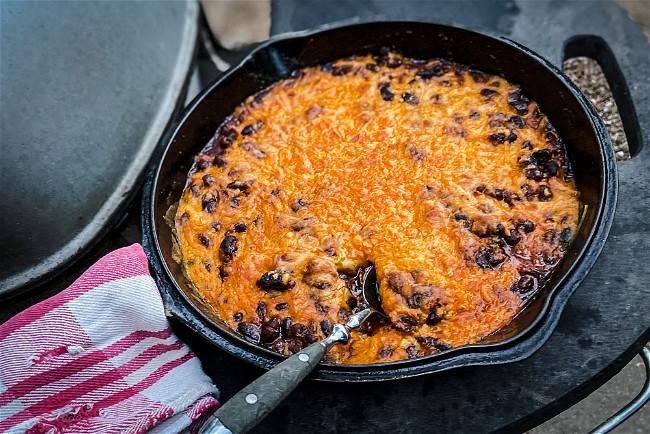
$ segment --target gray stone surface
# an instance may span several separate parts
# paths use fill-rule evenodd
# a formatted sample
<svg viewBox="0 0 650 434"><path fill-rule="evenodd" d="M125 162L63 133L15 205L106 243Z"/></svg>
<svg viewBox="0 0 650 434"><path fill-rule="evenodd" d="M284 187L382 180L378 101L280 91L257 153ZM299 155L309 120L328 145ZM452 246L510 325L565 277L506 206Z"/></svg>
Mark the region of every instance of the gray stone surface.
<svg viewBox="0 0 650 434"><path fill-rule="evenodd" d="M567 410L546 422L529 431L529 434L557 434L586 433L596 427L625 406L635 397L642 386L646 377L644 365L640 356L636 356L623 369L604 385L586 398ZM650 430L650 404L646 404L643 408L617 428L611 432L620 434L647 434Z"/></svg>

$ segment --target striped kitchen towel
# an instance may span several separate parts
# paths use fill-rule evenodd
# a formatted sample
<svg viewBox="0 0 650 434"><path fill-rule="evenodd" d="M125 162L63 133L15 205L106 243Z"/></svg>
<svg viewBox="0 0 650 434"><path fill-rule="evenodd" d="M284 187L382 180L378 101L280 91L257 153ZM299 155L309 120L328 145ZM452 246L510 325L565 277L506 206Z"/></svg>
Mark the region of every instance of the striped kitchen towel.
<svg viewBox="0 0 650 434"><path fill-rule="evenodd" d="M148 270L147 260L140 244L136 244L110 253L95 264L67 289L53 297L31 307L0 326L0 432L17 433L96 433L118 432L122 433L194 431L206 416L219 406L217 388L203 372L199 361L187 346L173 334L165 316L159 292Z"/></svg>

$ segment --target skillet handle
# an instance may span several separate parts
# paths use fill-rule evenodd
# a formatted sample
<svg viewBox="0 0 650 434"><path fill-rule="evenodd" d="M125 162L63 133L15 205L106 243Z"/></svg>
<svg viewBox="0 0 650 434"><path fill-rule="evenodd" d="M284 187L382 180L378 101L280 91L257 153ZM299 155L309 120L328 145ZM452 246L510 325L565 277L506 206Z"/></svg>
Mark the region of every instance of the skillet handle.
<svg viewBox="0 0 650 434"><path fill-rule="evenodd" d="M624 73L617 61L614 52L602 37L594 35L576 35L566 41L564 49L564 59L584 56L594 59L600 66L606 78L616 104L627 140L631 156L634 157L639 151L643 144L642 129L635 109L634 96L630 90ZM648 64L647 56L645 60L639 59L639 65ZM641 83L631 83L638 87Z"/></svg>
<svg viewBox="0 0 650 434"><path fill-rule="evenodd" d="M205 434L246 433L263 419L289 395L316 366L323 358L328 348L335 342L346 342L349 338L349 332L343 325L335 324L329 337L322 341L312 344L285 360L237 393L214 413L199 432Z"/></svg>

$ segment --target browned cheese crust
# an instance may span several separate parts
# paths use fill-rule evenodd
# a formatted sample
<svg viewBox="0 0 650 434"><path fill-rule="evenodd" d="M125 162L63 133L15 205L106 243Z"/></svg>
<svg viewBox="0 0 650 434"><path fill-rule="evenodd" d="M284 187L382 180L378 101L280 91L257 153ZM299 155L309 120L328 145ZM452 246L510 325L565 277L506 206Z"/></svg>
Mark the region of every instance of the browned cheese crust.
<svg viewBox="0 0 650 434"><path fill-rule="evenodd" d="M509 323L544 281L563 255L576 230L579 213L578 196L561 139L534 102L506 80L440 59L417 61L384 51L381 55L344 59L321 67L304 69L245 101L222 126L203 152L197 158L175 216L175 227L187 277L230 327L254 342L287 355L325 337L330 327L363 307L354 277L360 267L375 263L383 306L391 323L374 322L354 333L349 344L332 347L326 360L337 363L375 363L418 357L473 343Z"/></svg>

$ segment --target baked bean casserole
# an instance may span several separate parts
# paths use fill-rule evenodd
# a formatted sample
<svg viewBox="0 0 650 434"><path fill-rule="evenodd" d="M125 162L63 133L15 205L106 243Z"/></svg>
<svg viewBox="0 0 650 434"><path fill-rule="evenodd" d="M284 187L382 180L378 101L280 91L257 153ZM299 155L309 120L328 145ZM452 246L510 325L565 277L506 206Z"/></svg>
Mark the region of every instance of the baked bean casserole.
<svg viewBox="0 0 650 434"><path fill-rule="evenodd" d="M563 255L577 228L579 213L578 195L562 140L535 103L508 81L443 59L413 60L384 49L380 55L345 58L323 66L302 69L246 100L226 119L210 142L196 158L174 218L178 257L189 280L225 323L250 341L287 356L326 336L332 324L341 323L364 307L358 273L370 264L375 265L386 319L378 318L353 333L349 344L331 347L325 361L336 363L376 363L419 357L474 343L509 323L544 282Z"/></svg>

